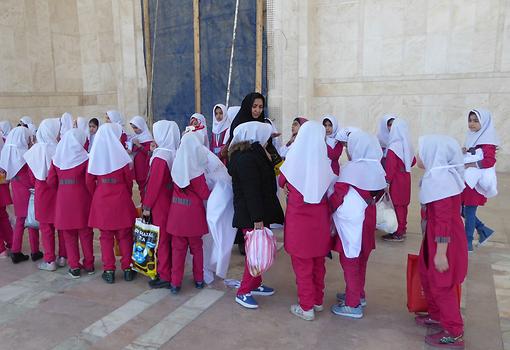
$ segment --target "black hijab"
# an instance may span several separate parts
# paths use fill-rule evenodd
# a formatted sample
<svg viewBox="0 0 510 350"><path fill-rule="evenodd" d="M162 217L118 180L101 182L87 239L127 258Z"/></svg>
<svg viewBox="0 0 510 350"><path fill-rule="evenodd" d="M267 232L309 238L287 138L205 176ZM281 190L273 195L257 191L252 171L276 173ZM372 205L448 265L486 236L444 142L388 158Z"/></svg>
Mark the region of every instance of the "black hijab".
<svg viewBox="0 0 510 350"><path fill-rule="evenodd" d="M228 143L232 140L233 136L234 129L239 125L247 122L254 121L264 122L265 118L264 109L261 114L257 119L253 118L252 113L252 107L255 99L262 99L265 110L266 106L265 99L263 95L257 92L253 92L244 97L242 102L241 107L239 111L233 121L230 127L230 133Z"/></svg>

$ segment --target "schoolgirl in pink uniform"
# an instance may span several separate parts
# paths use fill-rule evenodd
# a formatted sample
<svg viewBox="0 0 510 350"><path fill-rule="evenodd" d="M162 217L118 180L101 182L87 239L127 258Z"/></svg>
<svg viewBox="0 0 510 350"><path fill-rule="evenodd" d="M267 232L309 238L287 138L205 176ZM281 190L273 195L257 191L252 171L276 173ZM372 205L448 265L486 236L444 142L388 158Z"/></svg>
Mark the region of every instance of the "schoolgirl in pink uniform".
<svg viewBox="0 0 510 350"><path fill-rule="evenodd" d="M152 216L152 223L160 228L157 255L158 260L157 269L158 277L148 282L151 288L170 288L171 279L172 257L171 234L167 230L167 221L172 201L173 185L171 174L172 167L180 140L180 132L177 124L173 121L161 120L153 124L153 130L155 146L150 161L149 175L147 180L145 197L142 202L143 213L143 217Z"/></svg>
<svg viewBox="0 0 510 350"><path fill-rule="evenodd" d="M333 171L335 175L339 175L340 169L339 159L343 151L343 144L336 139L336 135L338 131L338 120L333 116L326 115L322 119L322 123L326 131L326 140L327 144L328 156L331 161L331 166Z"/></svg>
<svg viewBox="0 0 510 350"><path fill-rule="evenodd" d="M464 280L467 274L468 264L467 242L461 216L461 209L462 193L465 187L463 178L464 166L462 151L457 141L449 136L437 135L428 135L420 138L419 143L418 165L426 171L421 179L420 198L420 203L425 206L425 213L426 227L420 251L420 274L422 286L427 300L429 314L416 317L416 323L423 326L441 329L426 336L424 341L431 346L439 348L458 349L464 349L463 333L464 327L458 299L457 288Z"/></svg>
<svg viewBox="0 0 510 350"><path fill-rule="evenodd" d="M176 153L175 159L172 166L171 176L173 181L173 188L172 201L167 222L167 231L171 234L172 248L172 260L171 293L176 294L181 290L186 255L188 248L193 256L193 275L196 288L200 289L204 288L203 258L203 245L202 236L208 233L204 201L208 199L210 192L204 175L207 163L207 155L202 144L194 133L190 132L182 137L180 146Z"/></svg>
<svg viewBox="0 0 510 350"><path fill-rule="evenodd" d="M39 269L49 271L55 271L57 266L62 267L66 266L67 258L63 233L58 230L58 240L59 244L58 259L55 250L55 225L54 227L55 213L56 189L48 185L46 181L53 157L55 154L60 131L60 119L53 118L43 120L38 128L36 136L37 142L23 155L30 169L35 183L35 217L39 223L43 245L44 255L43 261L38 265Z"/></svg>
<svg viewBox="0 0 510 350"><path fill-rule="evenodd" d="M200 134L203 139L203 145L207 147L208 148L210 148L209 136L208 135L207 124L205 116L199 113L194 113L190 118L189 125L194 127L194 131Z"/></svg>
<svg viewBox="0 0 510 350"><path fill-rule="evenodd" d="M130 151L133 158L134 170L134 177L139 189L142 202L145 194L146 183L149 169L150 153L150 146L153 140L153 138L148 128L144 118L140 116L136 116L130 120L130 124L135 134L131 139L133 146Z"/></svg>
<svg viewBox="0 0 510 350"><path fill-rule="evenodd" d="M315 318L315 311L323 311L325 264L325 256L330 252L330 241L331 223L328 202L326 192L333 183L336 177L331 168L331 162L327 155L327 150L325 140L325 129L319 122L310 121L301 126L292 147L287 154L285 162L280 168L281 174L278 180L280 187L285 188L288 194L284 231L285 250L291 257L292 266L296 277L297 292L299 303L291 306L290 311L298 317L310 321Z"/></svg>
<svg viewBox="0 0 510 350"><path fill-rule="evenodd" d="M2 175L3 180L0 183L0 258L5 258L10 256L10 250L12 246L12 242L13 234L12 228L6 208L7 206L12 204L12 200L9 187L9 182L5 180L5 171ZM0 125L0 155L5 141L4 132L9 133L7 132L11 130L4 127L11 124L7 121L2 121Z"/></svg>
<svg viewBox="0 0 510 350"><path fill-rule="evenodd" d="M31 133L27 127L20 126L15 128L10 132L2 149L0 160L0 167L6 174L6 180L11 181L12 196L16 221L13 236L11 255L12 262L15 264L29 259L29 257L21 252L22 246L25 220L27 216L30 193L30 189L35 186L31 172L23 157L24 153L28 150ZM31 257L33 261L37 261L43 257L43 253L39 249L39 230L28 228L31 251Z"/></svg>
<svg viewBox="0 0 510 350"><path fill-rule="evenodd" d="M106 123L99 128L89 155L89 161L86 182L92 197L88 226L93 228L97 228L101 231L100 239L103 268L102 278L107 283L115 283L115 265L114 240L118 240L121 256L121 267L124 272L124 280L133 281L135 274L131 267L131 256L133 241L132 229L137 215L132 199L133 173L131 168L132 160L121 143L122 127L115 123Z"/></svg>
<svg viewBox="0 0 510 350"><path fill-rule="evenodd" d="M94 273L93 230L88 225L91 197L87 187L86 180L88 161L88 154L84 147L86 136L82 130L74 128L66 133L58 145L48 176L47 184L56 190L55 215L55 227L64 234L69 267L68 274L73 278L80 278L82 268L89 274ZM83 254L83 260L80 264L80 257L78 240L80 242Z"/></svg>
<svg viewBox="0 0 510 350"><path fill-rule="evenodd" d="M120 125L122 129L121 138L120 136L120 141L124 148L128 147L127 146L128 136L124 128L125 126L125 119L119 111L114 110L110 110L106 112L105 117L105 122L108 123L114 123Z"/></svg>
<svg viewBox="0 0 510 350"><path fill-rule="evenodd" d="M213 116L212 137L210 149L216 156L218 156L223 163L226 164L227 160L226 158L222 157L221 152L222 149L226 144L228 140L230 127L233 119L229 118L226 106L222 104L216 104L213 108Z"/></svg>

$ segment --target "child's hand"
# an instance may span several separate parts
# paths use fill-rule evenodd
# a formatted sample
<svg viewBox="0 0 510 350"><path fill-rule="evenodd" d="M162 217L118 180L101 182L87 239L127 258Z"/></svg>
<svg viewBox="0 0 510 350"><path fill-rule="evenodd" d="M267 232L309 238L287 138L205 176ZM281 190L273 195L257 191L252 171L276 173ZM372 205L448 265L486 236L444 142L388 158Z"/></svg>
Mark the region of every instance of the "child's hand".
<svg viewBox="0 0 510 350"><path fill-rule="evenodd" d="M474 162L470 163L466 163L465 165L465 168L469 168L474 167L472 168L477 168L477 164Z"/></svg>
<svg viewBox="0 0 510 350"><path fill-rule="evenodd" d="M287 195L288 197L289 191L286 183L283 188L283 191L286 197Z"/></svg>
<svg viewBox="0 0 510 350"><path fill-rule="evenodd" d="M133 139L133 144L138 147L141 147L140 141L137 139Z"/></svg>
<svg viewBox="0 0 510 350"><path fill-rule="evenodd" d="M448 260L445 254L436 253L435 257L434 258L434 263L436 270L440 272L444 272L448 270L449 268Z"/></svg>

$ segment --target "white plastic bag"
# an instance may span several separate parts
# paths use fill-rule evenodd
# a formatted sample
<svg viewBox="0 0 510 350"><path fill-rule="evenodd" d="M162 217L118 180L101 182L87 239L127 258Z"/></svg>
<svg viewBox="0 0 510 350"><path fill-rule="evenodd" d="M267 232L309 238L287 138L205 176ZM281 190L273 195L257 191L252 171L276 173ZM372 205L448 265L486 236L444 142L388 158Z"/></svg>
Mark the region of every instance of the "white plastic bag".
<svg viewBox="0 0 510 350"><path fill-rule="evenodd" d="M26 228L39 229L39 223L36 219L35 214L35 189L31 189L29 190L30 192L29 203L27 211L27 216L25 220L25 226Z"/></svg>
<svg viewBox="0 0 510 350"><path fill-rule="evenodd" d="M276 240L271 230L267 228L263 228L265 229L249 231L246 235L246 255L248 266L250 273L253 277L257 277L270 268L274 261L277 249L276 246Z"/></svg>
<svg viewBox="0 0 510 350"><path fill-rule="evenodd" d="M398 223L395 211L389 194L384 194L381 198L376 205L376 229L389 233L393 233L398 229Z"/></svg>

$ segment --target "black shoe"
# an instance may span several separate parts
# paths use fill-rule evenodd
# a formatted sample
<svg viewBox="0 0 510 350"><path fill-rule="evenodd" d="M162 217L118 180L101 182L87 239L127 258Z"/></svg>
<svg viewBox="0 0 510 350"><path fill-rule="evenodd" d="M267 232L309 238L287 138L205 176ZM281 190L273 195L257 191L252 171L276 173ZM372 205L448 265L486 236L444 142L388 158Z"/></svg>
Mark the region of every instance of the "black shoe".
<svg viewBox="0 0 510 350"><path fill-rule="evenodd" d="M11 253L11 259L14 264L16 264L20 262L27 261L29 258L29 256L24 254L20 252L16 253Z"/></svg>
<svg viewBox="0 0 510 350"><path fill-rule="evenodd" d="M76 268L78 269L69 269L68 272L69 276L74 279L80 278L81 276L81 272L80 268Z"/></svg>
<svg viewBox="0 0 510 350"><path fill-rule="evenodd" d="M245 248L245 244L243 242L242 244L240 243L239 242L238 247L239 251L242 256L246 256Z"/></svg>
<svg viewBox="0 0 510 350"><path fill-rule="evenodd" d="M175 295L179 293L181 289L181 287L179 286L174 286L170 285L170 290L171 294L174 294Z"/></svg>
<svg viewBox="0 0 510 350"><path fill-rule="evenodd" d="M31 260L34 261L34 262L43 258L43 253L39 251L38 252L31 254Z"/></svg>
<svg viewBox="0 0 510 350"><path fill-rule="evenodd" d="M102 275L102 278L106 283L111 284L115 283L115 271L107 270L109 271L104 271Z"/></svg>
<svg viewBox="0 0 510 350"><path fill-rule="evenodd" d="M136 275L136 271L130 268L124 270L124 280L130 282L128 281L133 281Z"/></svg>
<svg viewBox="0 0 510 350"><path fill-rule="evenodd" d="M150 288L154 289L163 288L170 288L170 282L163 280L158 277L158 278L149 281L148 283Z"/></svg>
<svg viewBox="0 0 510 350"><path fill-rule="evenodd" d="M195 288L198 289L202 289L206 286L205 285L203 281L201 282L195 282Z"/></svg>

